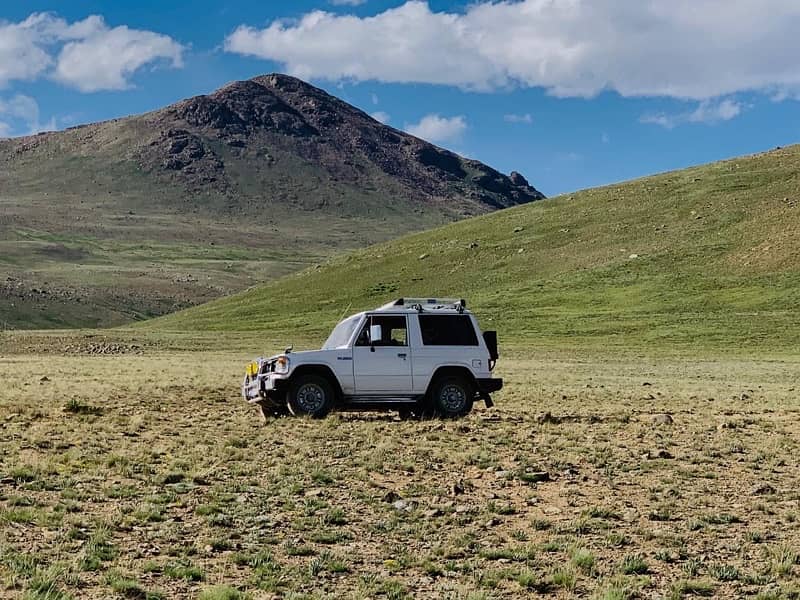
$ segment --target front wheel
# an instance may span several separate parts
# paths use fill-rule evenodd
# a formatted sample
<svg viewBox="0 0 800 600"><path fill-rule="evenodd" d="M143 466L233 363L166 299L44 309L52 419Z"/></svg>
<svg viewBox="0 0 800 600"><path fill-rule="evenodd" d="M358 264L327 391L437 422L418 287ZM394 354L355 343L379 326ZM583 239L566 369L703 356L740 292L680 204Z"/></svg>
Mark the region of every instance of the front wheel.
<svg viewBox="0 0 800 600"><path fill-rule="evenodd" d="M302 375L292 382L289 388L287 402L290 412L296 416L309 416L313 418L323 418L329 413L333 406L334 400L333 388L327 379L318 375Z"/></svg>
<svg viewBox="0 0 800 600"><path fill-rule="evenodd" d="M475 385L464 377L454 376L447 376L438 380L433 387L431 401L432 406L437 415L446 418L458 418L467 414L472 410L475 393Z"/></svg>

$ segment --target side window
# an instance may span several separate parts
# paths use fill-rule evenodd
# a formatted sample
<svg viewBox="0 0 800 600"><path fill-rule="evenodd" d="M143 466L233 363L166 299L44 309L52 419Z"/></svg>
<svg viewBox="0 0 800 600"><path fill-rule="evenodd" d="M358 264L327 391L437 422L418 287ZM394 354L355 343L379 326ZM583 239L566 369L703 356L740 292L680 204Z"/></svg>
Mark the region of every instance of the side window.
<svg viewBox="0 0 800 600"><path fill-rule="evenodd" d="M478 346L478 339L472 321L468 315L430 315L420 314L419 319L423 345L438 346Z"/></svg>
<svg viewBox="0 0 800 600"><path fill-rule="evenodd" d="M373 315L366 320L365 324L356 341L356 346L408 346L407 320L405 316L389 316ZM370 340L370 327L378 324L381 328L381 339Z"/></svg>

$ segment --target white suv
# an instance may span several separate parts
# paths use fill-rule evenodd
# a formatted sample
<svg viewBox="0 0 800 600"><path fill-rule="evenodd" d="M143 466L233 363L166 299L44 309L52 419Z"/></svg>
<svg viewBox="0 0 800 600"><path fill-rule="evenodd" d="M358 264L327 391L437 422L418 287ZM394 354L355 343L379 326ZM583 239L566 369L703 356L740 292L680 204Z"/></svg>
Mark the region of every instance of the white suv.
<svg viewBox="0 0 800 600"><path fill-rule="evenodd" d="M260 406L264 416L289 411L293 414L322 417L335 408L350 410L367 409L396 409L406 415L435 415L451 418L460 417L471 411L475 399L483 399L488 407L493 406L490 394L502 388L502 379L491 377L498 356L496 332L490 331L481 333L475 318L466 308L465 300L417 299L398 299L375 310L356 314L340 322L319 351L291 352L255 361L249 365L242 387L244 399Z"/></svg>

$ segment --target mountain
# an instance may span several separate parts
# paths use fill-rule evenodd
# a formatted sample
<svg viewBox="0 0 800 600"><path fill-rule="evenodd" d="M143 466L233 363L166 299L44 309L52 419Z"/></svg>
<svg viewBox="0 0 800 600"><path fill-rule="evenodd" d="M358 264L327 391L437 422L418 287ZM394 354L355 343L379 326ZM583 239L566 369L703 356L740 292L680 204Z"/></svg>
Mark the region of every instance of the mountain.
<svg viewBox="0 0 800 600"><path fill-rule="evenodd" d="M336 257L320 266L227 298L144 324L147 329L209 331L263 329L265 339L318 344L341 315L376 306L398 297L465 297L486 328L498 329L502 344L522 343L527 346L594 347L609 353L616 347L685 352L720 351L745 354L758 350L795 353L800 340L800 145L765 153L572 194L466 220Z"/></svg>
<svg viewBox="0 0 800 600"><path fill-rule="evenodd" d="M23 138L0 140L0 322L13 327L56 327L117 325L194 305L320 262L341 249L355 248L463 218L544 198L518 172L507 176L479 162L465 158L377 122L362 111L296 78L275 74L230 84L207 96L194 97L147 114Z"/></svg>

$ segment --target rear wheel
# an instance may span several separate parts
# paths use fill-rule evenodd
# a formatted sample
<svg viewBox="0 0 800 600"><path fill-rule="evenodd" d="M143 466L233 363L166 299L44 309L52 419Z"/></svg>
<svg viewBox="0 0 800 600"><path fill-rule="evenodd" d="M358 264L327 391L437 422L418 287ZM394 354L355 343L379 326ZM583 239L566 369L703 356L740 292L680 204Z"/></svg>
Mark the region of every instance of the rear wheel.
<svg viewBox="0 0 800 600"><path fill-rule="evenodd" d="M326 416L333 407L334 399L333 389L329 381L324 377L317 375L302 375L292 382L289 388L287 402L290 412L296 416L309 416L313 418L321 418Z"/></svg>
<svg viewBox="0 0 800 600"><path fill-rule="evenodd" d="M436 381L432 389L431 405L437 415L446 418L458 418L467 414L472 410L475 393L475 385L465 377L457 376L446 376Z"/></svg>

